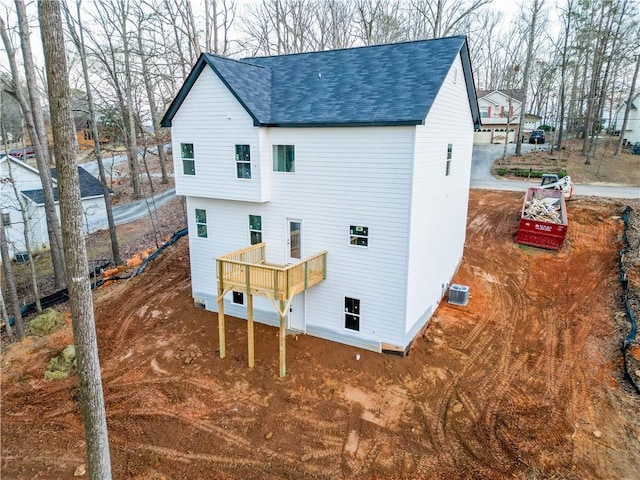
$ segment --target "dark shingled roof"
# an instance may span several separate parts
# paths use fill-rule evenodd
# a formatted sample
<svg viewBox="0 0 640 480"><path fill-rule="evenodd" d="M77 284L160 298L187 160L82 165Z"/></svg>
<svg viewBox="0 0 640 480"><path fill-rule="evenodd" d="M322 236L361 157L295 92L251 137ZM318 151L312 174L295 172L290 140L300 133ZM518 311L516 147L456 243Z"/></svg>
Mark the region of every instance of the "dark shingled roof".
<svg viewBox="0 0 640 480"><path fill-rule="evenodd" d="M98 179L81 167L77 166L78 171L81 194L82 199L99 196L103 196L102 187ZM44 205L44 195L42 189L37 189L35 190L29 190L21 191L21 193L29 198L38 205ZM53 191L54 197L54 201L58 202L58 188L54 187ZM57 179L56 169L51 167L51 175L53 179Z"/></svg>
<svg viewBox="0 0 640 480"><path fill-rule="evenodd" d="M464 78L475 124L480 122L466 40L463 36L347 49L235 60L209 54L202 55L163 118L162 125L167 127L199 75L208 64L252 117L256 126L414 125L423 123L453 62L461 54Z"/></svg>

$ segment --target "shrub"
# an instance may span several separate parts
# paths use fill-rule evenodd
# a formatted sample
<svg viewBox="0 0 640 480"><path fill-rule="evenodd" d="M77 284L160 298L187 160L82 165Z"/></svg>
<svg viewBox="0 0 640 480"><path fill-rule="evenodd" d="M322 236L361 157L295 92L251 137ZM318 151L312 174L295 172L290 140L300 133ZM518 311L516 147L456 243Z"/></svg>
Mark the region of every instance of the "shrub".
<svg viewBox="0 0 640 480"><path fill-rule="evenodd" d="M64 318L63 314L53 309L47 309L41 314L29 322L29 332L34 335L39 336L44 336L53 330Z"/></svg>

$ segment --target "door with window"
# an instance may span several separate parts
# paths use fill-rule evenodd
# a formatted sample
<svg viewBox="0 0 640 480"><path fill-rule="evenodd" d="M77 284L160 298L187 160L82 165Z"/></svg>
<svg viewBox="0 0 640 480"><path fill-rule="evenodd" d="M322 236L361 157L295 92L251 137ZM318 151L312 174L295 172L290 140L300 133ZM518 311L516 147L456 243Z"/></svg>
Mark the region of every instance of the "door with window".
<svg viewBox="0 0 640 480"><path fill-rule="evenodd" d="M293 219L287 219L287 263L289 264L298 262L302 257L302 252L301 250L302 246L301 242L302 238L301 227L301 220Z"/></svg>
<svg viewBox="0 0 640 480"><path fill-rule="evenodd" d="M288 318L288 329L305 332L305 292L301 292L293 297L289 307Z"/></svg>

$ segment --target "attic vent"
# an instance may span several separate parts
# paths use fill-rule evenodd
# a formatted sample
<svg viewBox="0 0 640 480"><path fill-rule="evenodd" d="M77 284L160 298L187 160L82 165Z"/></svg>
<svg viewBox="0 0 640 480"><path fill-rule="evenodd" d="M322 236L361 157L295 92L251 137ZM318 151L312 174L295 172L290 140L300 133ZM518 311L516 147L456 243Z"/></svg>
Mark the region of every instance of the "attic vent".
<svg viewBox="0 0 640 480"><path fill-rule="evenodd" d="M465 306L467 305L469 297L469 287L464 285L452 284L449 290L448 299L448 303L456 305Z"/></svg>

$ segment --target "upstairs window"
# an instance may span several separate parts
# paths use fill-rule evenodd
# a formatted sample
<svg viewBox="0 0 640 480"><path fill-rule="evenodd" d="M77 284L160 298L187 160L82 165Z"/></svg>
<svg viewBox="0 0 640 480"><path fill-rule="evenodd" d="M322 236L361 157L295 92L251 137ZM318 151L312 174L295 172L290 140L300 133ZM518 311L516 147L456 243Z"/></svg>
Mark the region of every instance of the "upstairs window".
<svg viewBox="0 0 640 480"><path fill-rule="evenodd" d="M350 245L365 247L369 246L368 245L368 227L362 226L358 226L350 225Z"/></svg>
<svg viewBox="0 0 640 480"><path fill-rule="evenodd" d="M345 297L345 328L352 330L359 331L360 321L360 300L352 298Z"/></svg>
<svg viewBox="0 0 640 480"><path fill-rule="evenodd" d="M273 145L273 171L280 172L295 172L295 147L292 145Z"/></svg>
<svg viewBox="0 0 640 480"><path fill-rule="evenodd" d="M183 167L183 174L188 175L195 175L195 166L194 151L194 147L192 143L181 143L181 155Z"/></svg>
<svg viewBox="0 0 640 480"><path fill-rule="evenodd" d="M242 179L251 179L250 149L250 145L235 145L235 154L236 168L237 178Z"/></svg>
<svg viewBox="0 0 640 480"><path fill-rule="evenodd" d="M5 227L7 227L11 225L11 222L10 213L2 213L2 225Z"/></svg>
<svg viewBox="0 0 640 480"><path fill-rule="evenodd" d="M249 224L250 240L251 246L262 242L262 233L261 216L253 215L249 215Z"/></svg>
<svg viewBox="0 0 640 480"><path fill-rule="evenodd" d="M206 210L202 209L195 209L195 217L197 229L197 236L201 238L208 238L207 225Z"/></svg>
<svg viewBox="0 0 640 480"><path fill-rule="evenodd" d="M449 176L450 174L451 163L452 155L452 150L453 146L452 144L448 144L447 150L447 154L446 167L445 176Z"/></svg>

